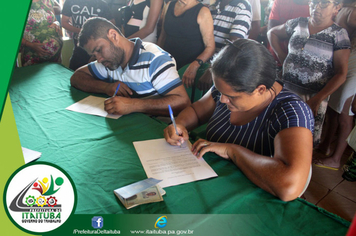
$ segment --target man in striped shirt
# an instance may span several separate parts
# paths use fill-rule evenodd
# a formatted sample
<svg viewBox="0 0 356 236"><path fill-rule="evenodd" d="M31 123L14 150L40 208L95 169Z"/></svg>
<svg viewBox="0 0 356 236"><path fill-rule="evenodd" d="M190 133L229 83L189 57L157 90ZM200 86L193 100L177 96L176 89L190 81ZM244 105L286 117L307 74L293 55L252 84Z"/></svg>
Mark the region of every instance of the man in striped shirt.
<svg viewBox="0 0 356 236"><path fill-rule="evenodd" d="M252 11L251 6L249 2L245 0L220 0L222 1L217 1L216 6L212 6L211 11L213 17L214 23L214 34L216 46L215 51L219 52L222 47L226 44L225 40L229 38L232 42L240 38L248 38L251 25L252 17Z"/></svg>
<svg viewBox="0 0 356 236"><path fill-rule="evenodd" d="M213 17L214 29L215 49L215 53L219 52L226 44L226 39L234 41L240 38L248 39L251 26L252 18L252 9L250 3L246 0L219 0L214 4L210 6L210 9ZM202 91L206 91L210 88L212 84L212 80L210 71L206 71L199 80L197 87Z"/></svg>
<svg viewBox="0 0 356 236"><path fill-rule="evenodd" d="M190 104L189 98L177 72L175 61L171 56L156 45L151 43L143 42L138 38L130 40L126 39L116 27L110 22L103 18L98 17L90 19L84 24L79 37L79 45L85 49L88 53L94 55L98 60L78 69L71 78L71 85L86 92L99 93L103 93L113 97L105 100L105 110L110 114L118 114L123 115L135 112L142 112L150 115L165 116L169 116L168 105L170 105L176 115L183 109ZM117 96L113 96L117 87L120 84Z"/></svg>

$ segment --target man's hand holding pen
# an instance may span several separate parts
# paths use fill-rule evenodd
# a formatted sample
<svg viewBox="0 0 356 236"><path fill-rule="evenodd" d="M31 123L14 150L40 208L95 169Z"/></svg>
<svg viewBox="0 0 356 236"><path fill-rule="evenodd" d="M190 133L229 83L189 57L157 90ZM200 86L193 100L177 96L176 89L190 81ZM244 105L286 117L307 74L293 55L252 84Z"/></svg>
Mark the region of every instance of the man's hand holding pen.
<svg viewBox="0 0 356 236"><path fill-rule="evenodd" d="M104 108L109 114L122 115L130 114L130 113L134 112L134 107L132 104L132 99L130 98L119 96L115 96L105 100L104 104Z"/></svg>
<svg viewBox="0 0 356 236"><path fill-rule="evenodd" d="M106 88L106 94L110 96L111 96L115 93L115 96L129 97L134 94L133 93L132 91L125 83L121 82L117 82L113 83L109 83L107 87ZM115 92L117 88L119 85L119 89L116 94L116 92Z"/></svg>
<svg viewBox="0 0 356 236"><path fill-rule="evenodd" d="M124 96L120 96L120 92L122 95L122 91L123 91L126 96L127 94L128 91L132 93L132 92L124 83L118 82L113 84L117 86L115 86L115 93L114 91L112 97L105 100L104 104L104 108L109 114L122 115L129 114L133 112L132 108L133 108L132 104L130 101L131 98ZM119 90L123 87L124 87L121 91Z"/></svg>

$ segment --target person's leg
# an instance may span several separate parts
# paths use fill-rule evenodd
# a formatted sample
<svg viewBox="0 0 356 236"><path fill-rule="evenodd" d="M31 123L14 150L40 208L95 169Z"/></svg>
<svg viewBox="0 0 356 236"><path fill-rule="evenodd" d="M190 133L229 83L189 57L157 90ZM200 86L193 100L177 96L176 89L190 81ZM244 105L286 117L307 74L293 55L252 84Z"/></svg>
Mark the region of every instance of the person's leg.
<svg viewBox="0 0 356 236"><path fill-rule="evenodd" d="M332 111L333 116L338 117L336 120L338 124L338 134L337 136L335 149L332 155L324 159L322 159L321 163L322 165L338 169L340 166L340 161L345 150L348 144L347 144L346 140L351 131L353 127L353 116L349 116L349 111L353 97L349 97L346 101L342 112L339 114L332 109L328 109ZM328 132L327 136L331 136L332 129L331 131L330 129L330 134L328 130Z"/></svg>
<svg viewBox="0 0 356 236"><path fill-rule="evenodd" d="M325 115L328 103L328 98L321 102L319 108L315 117L314 116L315 121L314 125L313 144L314 148L318 146L320 142L323 125L325 117Z"/></svg>
<svg viewBox="0 0 356 236"><path fill-rule="evenodd" d="M323 128L323 139L316 149L316 151L323 154L324 155L329 156L331 153L331 144L334 139L338 126L338 122L339 114L329 107L327 109L326 115L325 124Z"/></svg>

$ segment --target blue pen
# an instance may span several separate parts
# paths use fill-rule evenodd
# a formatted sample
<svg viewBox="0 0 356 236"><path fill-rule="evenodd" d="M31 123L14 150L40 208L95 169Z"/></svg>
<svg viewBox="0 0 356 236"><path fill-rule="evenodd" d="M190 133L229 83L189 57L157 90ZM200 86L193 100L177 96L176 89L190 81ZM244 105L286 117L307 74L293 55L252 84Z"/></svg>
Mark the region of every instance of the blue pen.
<svg viewBox="0 0 356 236"><path fill-rule="evenodd" d="M173 112L170 105L168 105L170 117L174 127L177 135L179 136L179 135L176 124L173 114Z"/></svg>
<svg viewBox="0 0 356 236"><path fill-rule="evenodd" d="M119 83L113 96L111 97L115 97L120 87L120 83Z"/></svg>

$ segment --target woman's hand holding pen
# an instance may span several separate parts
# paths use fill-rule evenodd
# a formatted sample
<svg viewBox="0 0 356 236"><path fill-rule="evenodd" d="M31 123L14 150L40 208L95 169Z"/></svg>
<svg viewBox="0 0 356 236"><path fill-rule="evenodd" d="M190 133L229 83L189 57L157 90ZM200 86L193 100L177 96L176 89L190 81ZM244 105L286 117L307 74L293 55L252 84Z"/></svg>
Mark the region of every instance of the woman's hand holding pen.
<svg viewBox="0 0 356 236"><path fill-rule="evenodd" d="M133 94L132 90L124 83L120 82L117 82L113 83L109 83L106 88L106 94L110 96L111 96L115 93L116 87L117 89L118 84L120 84L120 86L119 90L116 95L116 96L129 97Z"/></svg>
<svg viewBox="0 0 356 236"><path fill-rule="evenodd" d="M182 145L185 141L189 139L189 135L188 132L185 127L181 126L182 125L177 124L177 130L179 135L176 134L175 126L172 124L170 125L164 129L164 136L167 142L172 145L174 146L178 146Z"/></svg>

